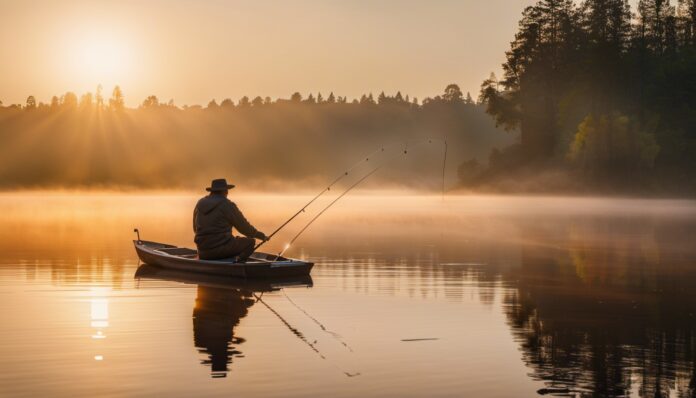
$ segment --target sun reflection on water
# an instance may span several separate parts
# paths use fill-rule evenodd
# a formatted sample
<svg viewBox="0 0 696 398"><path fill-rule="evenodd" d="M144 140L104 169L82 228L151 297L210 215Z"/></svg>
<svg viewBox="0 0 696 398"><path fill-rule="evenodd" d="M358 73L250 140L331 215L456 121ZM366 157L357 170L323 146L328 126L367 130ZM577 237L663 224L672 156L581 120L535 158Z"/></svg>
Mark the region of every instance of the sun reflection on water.
<svg viewBox="0 0 696 398"><path fill-rule="evenodd" d="M108 294L111 289L104 287L92 287L90 290L90 326L94 329L91 338L97 341L103 340L107 337L105 331L109 324ZM104 359L104 355L98 354L94 356L94 360L101 361ZM100 343L97 348L104 348Z"/></svg>

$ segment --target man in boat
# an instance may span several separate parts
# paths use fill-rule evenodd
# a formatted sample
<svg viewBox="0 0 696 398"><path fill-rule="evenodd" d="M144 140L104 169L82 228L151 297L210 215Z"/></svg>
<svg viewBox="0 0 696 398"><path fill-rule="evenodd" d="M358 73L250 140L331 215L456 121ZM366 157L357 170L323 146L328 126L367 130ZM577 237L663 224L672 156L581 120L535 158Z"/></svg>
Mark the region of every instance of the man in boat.
<svg viewBox="0 0 696 398"><path fill-rule="evenodd" d="M238 261L243 262L252 254L255 244L255 239L268 240L267 236L251 225L244 216L235 203L231 202L227 197L230 189L236 186L227 183L226 179L217 179L212 181L211 186L205 189L211 194L200 199L196 205L193 214L193 228L200 260L211 260L238 257ZM232 227L240 232L246 237L232 236Z"/></svg>

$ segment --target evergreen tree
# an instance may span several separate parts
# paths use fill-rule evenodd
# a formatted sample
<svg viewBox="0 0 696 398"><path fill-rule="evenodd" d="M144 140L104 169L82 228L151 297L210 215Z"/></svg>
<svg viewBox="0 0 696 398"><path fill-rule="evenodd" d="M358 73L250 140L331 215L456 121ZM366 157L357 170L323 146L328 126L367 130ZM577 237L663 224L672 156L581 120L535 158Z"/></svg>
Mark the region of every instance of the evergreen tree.
<svg viewBox="0 0 696 398"><path fill-rule="evenodd" d="M97 87L95 95L95 105L98 110L99 110L103 109L104 105L104 101L102 92L103 88L101 84L100 83Z"/></svg>
<svg viewBox="0 0 696 398"><path fill-rule="evenodd" d="M66 108L70 109L75 108L78 106L78 99L76 94L72 92L66 92L61 98L61 105Z"/></svg>
<svg viewBox="0 0 696 398"><path fill-rule="evenodd" d="M113 88L111 99L110 97L109 102L109 107L113 110L119 111L123 110L125 106L124 97L122 91L118 85Z"/></svg>
<svg viewBox="0 0 696 398"><path fill-rule="evenodd" d="M31 110L35 109L37 106L35 97L30 95L26 100L26 103L25 108Z"/></svg>
<svg viewBox="0 0 696 398"><path fill-rule="evenodd" d="M682 46L688 47L689 46L696 47L696 0L679 0L677 11L678 32Z"/></svg>
<svg viewBox="0 0 696 398"><path fill-rule="evenodd" d="M83 94L80 99L79 107L83 109L91 109L93 105L93 97L92 93L88 92L84 94Z"/></svg>
<svg viewBox="0 0 696 398"><path fill-rule="evenodd" d="M465 100L464 99L465 104L471 105L475 103L472 97L470 92L467 92Z"/></svg>
<svg viewBox="0 0 696 398"><path fill-rule="evenodd" d="M637 35L642 44L646 48L661 54L666 49L668 33L670 26L673 22L670 17L674 15L675 9L670 4L670 0L639 0L638 5L638 18L639 22Z"/></svg>
<svg viewBox="0 0 696 398"><path fill-rule="evenodd" d="M568 83L566 70L574 65L575 36L578 26L576 11L571 0L542 0L535 5L526 8L520 22L520 28L506 56L507 60L503 67L505 74L502 85L505 89L505 93L499 93L497 83L490 79L482 85L481 100L487 103L488 111L495 116L497 123L511 129L520 128L521 143L524 154L527 158L550 158L556 146L555 132L558 120L558 105Z"/></svg>

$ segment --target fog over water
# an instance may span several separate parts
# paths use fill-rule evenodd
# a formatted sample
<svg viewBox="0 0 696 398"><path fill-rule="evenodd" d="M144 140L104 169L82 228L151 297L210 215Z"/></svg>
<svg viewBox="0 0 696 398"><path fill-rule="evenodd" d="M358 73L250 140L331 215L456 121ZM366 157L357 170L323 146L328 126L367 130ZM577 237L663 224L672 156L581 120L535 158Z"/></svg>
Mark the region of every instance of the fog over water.
<svg viewBox="0 0 696 398"><path fill-rule="evenodd" d="M654 396L659 393L690 397L696 385L696 297L692 291L696 278L696 201L555 197L401 195L393 193L362 191L347 196L308 229L286 255L314 261L313 282L273 289L176 277L140 268L132 244L134 226L141 229L142 238L192 247L191 212L199 194L188 192L151 193L8 192L0 195L4 215L0 220L0 308L7 321L0 324L0 385L11 396L207 395L320 396L536 396L539 392L559 395ZM311 195L236 194L231 195L255 226L269 233L310 199ZM276 252L319 210L340 192L330 194L265 246L265 250Z"/></svg>

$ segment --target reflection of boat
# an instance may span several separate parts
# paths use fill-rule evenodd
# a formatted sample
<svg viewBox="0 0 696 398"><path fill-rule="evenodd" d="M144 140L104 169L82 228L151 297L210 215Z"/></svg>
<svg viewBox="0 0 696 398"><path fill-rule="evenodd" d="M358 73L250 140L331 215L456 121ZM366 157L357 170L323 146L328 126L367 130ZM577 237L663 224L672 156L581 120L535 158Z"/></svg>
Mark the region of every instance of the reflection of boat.
<svg viewBox="0 0 696 398"><path fill-rule="evenodd" d="M243 289L255 292L268 292L278 290L284 287L311 287L313 284L312 278L308 276L285 277L259 280L230 277L223 278L216 276L194 272L181 271L154 266L147 264L142 264L136 271L134 277L137 279L153 279L177 282L215 288Z"/></svg>
<svg viewBox="0 0 696 398"><path fill-rule="evenodd" d="M275 291L285 287L311 287L313 282L309 275L302 276L265 279L250 279L229 277L182 271L143 264L137 269L134 278L139 279L161 280L196 285L196 297L192 315L194 346L207 357L200 362L211 369L211 378L226 377L234 358L245 357L240 350L242 345L246 340L236 334L236 328L242 319L248 315L249 310L260 297L255 293Z"/></svg>
<svg viewBox="0 0 696 398"><path fill-rule="evenodd" d="M147 264L183 271L229 276L255 278L269 278L310 275L313 263L278 256L260 252L255 253L244 263L237 263L235 258L211 261L199 259L196 250L155 242L139 240L133 241L137 253L141 261Z"/></svg>

